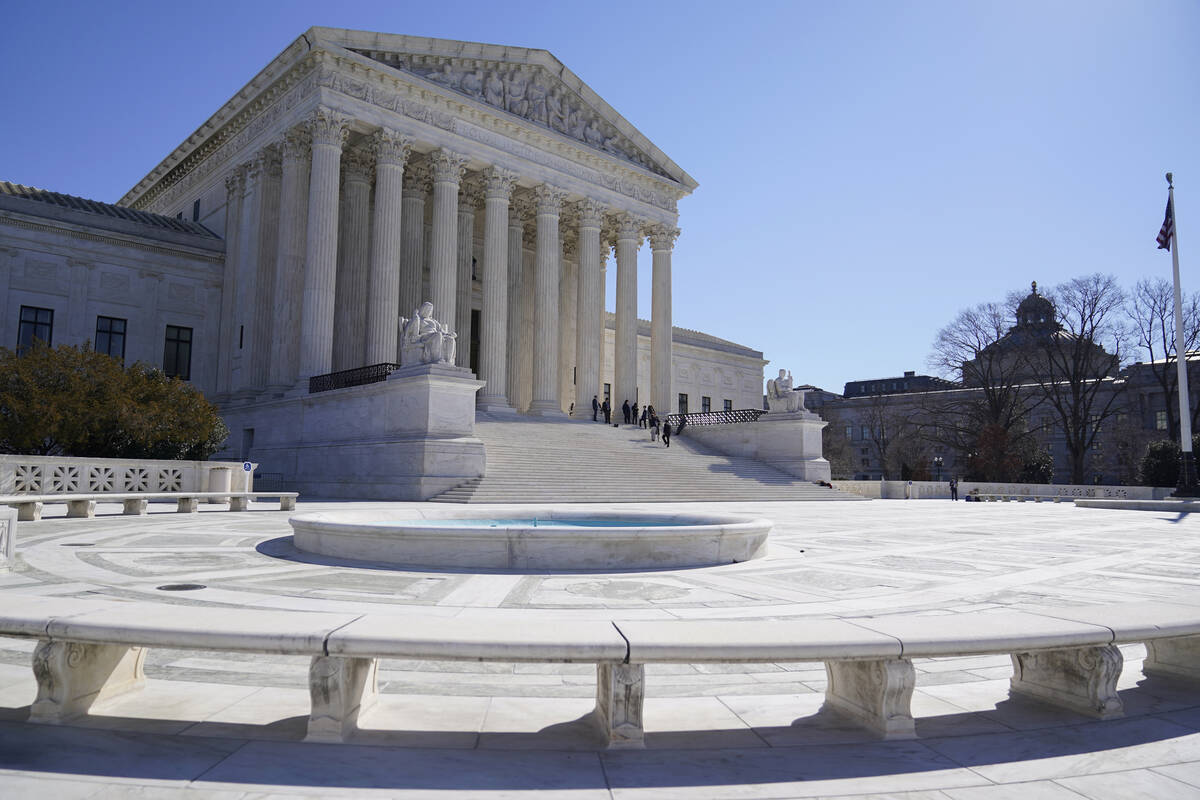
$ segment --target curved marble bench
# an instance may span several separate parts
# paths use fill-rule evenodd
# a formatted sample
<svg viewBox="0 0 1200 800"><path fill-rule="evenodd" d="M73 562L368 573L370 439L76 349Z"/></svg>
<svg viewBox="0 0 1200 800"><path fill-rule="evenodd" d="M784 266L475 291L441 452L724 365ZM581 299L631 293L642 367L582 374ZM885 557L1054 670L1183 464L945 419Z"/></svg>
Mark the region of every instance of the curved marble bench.
<svg viewBox="0 0 1200 800"><path fill-rule="evenodd" d="M1014 667L1010 692L1103 719L1123 714L1116 686L1124 662L1117 644L1144 642L1148 649L1144 673L1200 680L1200 608L1153 602L1113 606L844 619L645 621L574 621L562 626L531 625L522 620L478 620L400 615L276 611L131 602L6 596L5 610L0 610L0 635L38 638L32 664L39 691L30 713L31 722L61 723L86 714L95 703L142 686L145 648L198 649L310 656L309 681L311 704L307 739L340 742L357 731L360 716L377 698L376 674L379 658L597 664L595 723L609 747L641 747L643 740L642 714L647 663L730 663L823 661L827 672L826 706L889 739L916 736L910 706L915 680L912 658L1010 654Z"/></svg>
<svg viewBox="0 0 1200 800"><path fill-rule="evenodd" d="M67 517L82 518L94 518L96 502L123 502L123 515L146 515L149 500L168 500L177 502L177 511L183 513L196 512L200 500L228 502L230 511L246 511L250 499L269 498L279 498L281 510L294 510L298 496L297 492L151 492L129 493L96 493L28 494L0 496L0 504L17 508L19 521L39 521L45 503L66 503L68 507Z"/></svg>

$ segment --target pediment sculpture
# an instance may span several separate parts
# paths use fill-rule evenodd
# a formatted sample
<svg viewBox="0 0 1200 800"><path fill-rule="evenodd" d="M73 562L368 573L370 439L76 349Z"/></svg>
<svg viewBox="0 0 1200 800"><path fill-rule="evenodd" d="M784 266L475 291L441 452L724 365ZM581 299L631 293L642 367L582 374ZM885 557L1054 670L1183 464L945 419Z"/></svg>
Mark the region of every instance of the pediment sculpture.
<svg viewBox="0 0 1200 800"><path fill-rule="evenodd" d="M427 301L414 311L411 318L399 317L399 324L401 341L400 354L401 367L425 364L454 364L456 355L456 334L449 325L440 322L433 318L433 304Z"/></svg>

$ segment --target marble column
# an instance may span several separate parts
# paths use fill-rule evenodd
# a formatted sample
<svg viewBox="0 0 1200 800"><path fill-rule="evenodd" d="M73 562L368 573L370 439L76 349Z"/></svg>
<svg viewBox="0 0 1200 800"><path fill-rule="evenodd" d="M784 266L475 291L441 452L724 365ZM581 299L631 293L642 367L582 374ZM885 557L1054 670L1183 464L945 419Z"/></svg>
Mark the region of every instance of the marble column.
<svg viewBox="0 0 1200 800"><path fill-rule="evenodd" d="M333 372L364 366L370 258L370 209L371 179L374 168L372 155L362 148L347 151L343 159L343 207L344 219L338 245L343 256L339 261L335 295Z"/></svg>
<svg viewBox="0 0 1200 800"><path fill-rule="evenodd" d="M306 236L306 259L300 349L300 375L302 379L331 372L334 304L336 280L339 178L342 148L347 138L349 118L325 107L319 107L310 120L312 135L312 156Z"/></svg>
<svg viewBox="0 0 1200 800"><path fill-rule="evenodd" d="M237 340L235 315L237 288L238 245L240 241L239 231L241 216L241 209L246 175L244 167L238 166L224 179L227 192L225 234L226 249L223 275L218 344L218 369L216 387L218 401L226 400L232 390L232 359Z"/></svg>
<svg viewBox="0 0 1200 800"><path fill-rule="evenodd" d="M651 401L657 409L674 409L672 390L672 304L671 271L673 245L680 232L678 228L667 225L657 225L650 230L650 238L653 262L652 285L651 354Z"/></svg>
<svg viewBox="0 0 1200 800"><path fill-rule="evenodd" d="M517 410L522 409L521 375L522 293L522 274L524 266L524 228L522 206L514 198L514 202L510 205L508 219L507 294L507 317L506 322L507 344L505 353L506 367L506 395L510 405Z"/></svg>
<svg viewBox="0 0 1200 800"><path fill-rule="evenodd" d="M473 289L474 229L476 210L482 197L482 188L476 179L464 179L461 184L458 201L456 264L456 300L455 329L457 333L456 365L469 369L471 362L471 310Z"/></svg>
<svg viewBox="0 0 1200 800"><path fill-rule="evenodd" d="M399 314L410 318L424 300L422 288L424 264L425 222L425 201L430 189L431 179L427 163L422 160L416 163L410 161L404 171L402 199L401 264L399 299ZM394 353L394 361L399 362L399 349Z"/></svg>
<svg viewBox="0 0 1200 800"><path fill-rule="evenodd" d="M457 213L459 185L465 171L466 157L444 149L439 149L430 154L430 159L433 181L433 205L432 234L429 257L430 279L430 298L433 303L433 313L435 320L453 326L456 320L457 227L458 222Z"/></svg>
<svg viewBox="0 0 1200 800"><path fill-rule="evenodd" d="M267 388L272 347L276 326L273 316L275 301L273 293L278 255L282 168L278 146L269 146L262 151L261 199L257 224L258 234L256 247L254 312L250 321L252 330L250 337L251 345L247 386L253 392L260 393Z"/></svg>
<svg viewBox="0 0 1200 800"><path fill-rule="evenodd" d="M535 189L537 208L536 222L537 232L534 301L533 396L528 413L538 416L558 416L562 414L558 398L558 299L561 247L559 237L559 216L565 196L565 191L544 182Z"/></svg>
<svg viewBox="0 0 1200 800"><path fill-rule="evenodd" d="M375 157L376 175L371 241L365 358L365 365L395 362L398 350L398 319L400 312L400 285L401 243L404 167L410 151L411 140L387 128L383 128L373 134L371 142Z"/></svg>
<svg viewBox="0 0 1200 800"><path fill-rule="evenodd" d="M266 160L260 151L246 166L246 179L238 228L237 288L234 313L234 340L232 368L232 387L235 397L244 401L254 394L251 384L251 355L254 345L254 320L256 312L257 280L257 266L260 244L259 237L263 203Z"/></svg>
<svg viewBox="0 0 1200 800"><path fill-rule="evenodd" d="M563 234L559 291L559 367L559 389L558 393L560 409L565 413L571 413L571 408L575 403L575 391L576 317L578 245L574 225L570 225L570 234ZM567 231L567 219L560 221L562 231Z"/></svg>
<svg viewBox="0 0 1200 800"><path fill-rule="evenodd" d="M279 229L273 298L274 302L272 317L275 331L271 338L271 355L268 373L268 388L274 393L282 393L295 384L298 374L298 339L296 334L300 328L304 273L305 243L309 174L311 166L311 135L303 125L288 131L282 145L282 168L280 194Z"/></svg>
<svg viewBox="0 0 1200 800"><path fill-rule="evenodd" d="M510 200L516 177L516 173L494 166L483 172L485 198L483 270L482 278L483 290L480 339L479 378L487 383L478 395L477 407L486 411L512 411L508 398L508 373L507 364L509 308L508 302L510 238ZM516 237L519 249L520 236L519 231Z"/></svg>
<svg viewBox="0 0 1200 800"><path fill-rule="evenodd" d="M614 376L612 405L615 412L622 408L624 402L634 403L637 398L637 256L642 237L638 221L626 213L618 219L616 256L617 268L615 315Z"/></svg>
<svg viewBox="0 0 1200 800"><path fill-rule="evenodd" d="M575 360L577 368L575 391L575 402L578 416L585 411L590 419L592 397L601 401L601 356L603 339L604 291L600 234L604 207L590 198L578 203L579 222Z"/></svg>

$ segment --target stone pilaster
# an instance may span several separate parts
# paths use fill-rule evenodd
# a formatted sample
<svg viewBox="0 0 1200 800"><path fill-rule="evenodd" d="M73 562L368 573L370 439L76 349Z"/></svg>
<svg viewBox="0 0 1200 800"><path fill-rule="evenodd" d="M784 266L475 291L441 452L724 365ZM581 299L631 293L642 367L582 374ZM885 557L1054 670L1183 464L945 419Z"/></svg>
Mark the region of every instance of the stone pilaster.
<svg viewBox="0 0 1200 800"><path fill-rule="evenodd" d="M298 333L301 323L309 174L311 166L311 135L303 125L286 133L281 149L282 157L278 241L272 311L274 331L271 337L271 354L268 372L268 387L272 392L281 393L294 384L298 376Z"/></svg>
<svg viewBox="0 0 1200 800"><path fill-rule="evenodd" d="M383 127L372 136L371 145L375 157L376 175L371 240L365 359L367 365L396 361L398 349L398 317L400 313L400 269L404 166L410 152L411 140Z"/></svg>
<svg viewBox="0 0 1200 800"><path fill-rule="evenodd" d="M333 371L357 368L364 365L369 271L371 178L374 170L373 156L364 149L355 149L346 153L343 159L343 212L345 216L339 246L343 256L339 261L334 321L334 340Z"/></svg>
<svg viewBox="0 0 1200 800"><path fill-rule="evenodd" d="M423 160L416 163L410 161L404 171L402 202L400 302L399 314L410 318L423 301L422 285L423 281L425 232L424 217L426 198L430 190L431 178L427 163ZM398 350L393 360L399 362Z"/></svg>
<svg viewBox="0 0 1200 800"><path fill-rule="evenodd" d="M515 173L496 167L491 167L483 173L485 198L483 272L482 276L483 288L480 343L479 378L487 383L476 400L480 409L491 411L503 411L512 410L507 395L507 379L508 320L509 316L508 297L510 234L510 200L516 177ZM519 248L520 233L516 237Z"/></svg>
<svg viewBox="0 0 1200 800"><path fill-rule="evenodd" d="M433 206L432 233L429 262L430 268L430 298L433 303L435 318L446 323L454 324L456 317L457 292L456 287L457 255L458 193L461 179L465 171L466 157L444 149L439 149L430 154L430 162L433 178Z"/></svg>
<svg viewBox="0 0 1200 800"><path fill-rule="evenodd" d="M312 138L312 156L306 236L306 258L302 322L300 342L300 379L331 372L332 360L333 320L336 280L339 178L342 148L347 138L349 118L325 107L319 107L310 119Z"/></svg>
<svg viewBox="0 0 1200 800"><path fill-rule="evenodd" d="M522 328L524 251L525 233L522 204L515 197L509 210L508 227L508 239L507 300L506 395L510 404L517 410L523 410L522 400L521 365Z"/></svg>
<svg viewBox="0 0 1200 800"><path fill-rule="evenodd" d="M678 228L667 225L657 225L650 230L652 257L651 374L651 402L656 408L665 410L674 408L674 396L672 392L672 283L671 274L673 246L680 232Z"/></svg>
<svg viewBox="0 0 1200 800"><path fill-rule="evenodd" d="M467 178L461 184L458 201L456 264L456 305L455 326L457 335L456 365L469 369L471 362L471 307L473 287L474 231L476 209L482 199L483 191L477 179Z"/></svg>
<svg viewBox="0 0 1200 800"><path fill-rule="evenodd" d="M216 388L218 401L227 399L232 390L232 359L237 342L235 314L237 290L237 268L239 261L238 245L240 240L239 231L246 170L239 165L225 179L227 196L225 234L226 249L223 276L218 345L218 370Z"/></svg>
<svg viewBox="0 0 1200 800"><path fill-rule="evenodd" d="M250 321L252 332L247 387L257 393L265 390L268 382L273 333L276 326L273 317L275 302L273 293L278 256L282 169L280 149L271 145L260 153L262 167L261 194L257 224L258 235L256 251L254 312Z"/></svg>
<svg viewBox="0 0 1200 800"><path fill-rule="evenodd" d="M600 395L601 358L603 339L604 291L600 234L604 207L593 200L587 199L578 204L577 210L579 221L578 245L579 255L577 282L576 325L576 368L575 402L578 415L585 409L590 418L592 398Z"/></svg>
<svg viewBox="0 0 1200 800"><path fill-rule="evenodd" d="M616 284L613 404L614 414L627 401L632 404L637 398L637 254L641 244L642 235L638 221L626 213L617 220L617 279Z"/></svg>
<svg viewBox="0 0 1200 800"><path fill-rule="evenodd" d="M540 184L535 191L537 206L536 222L537 228L534 309L533 396L529 412L541 416L557 416L562 414L558 398L558 293L561 247L559 237L559 216L565 196L564 191L549 184Z"/></svg>

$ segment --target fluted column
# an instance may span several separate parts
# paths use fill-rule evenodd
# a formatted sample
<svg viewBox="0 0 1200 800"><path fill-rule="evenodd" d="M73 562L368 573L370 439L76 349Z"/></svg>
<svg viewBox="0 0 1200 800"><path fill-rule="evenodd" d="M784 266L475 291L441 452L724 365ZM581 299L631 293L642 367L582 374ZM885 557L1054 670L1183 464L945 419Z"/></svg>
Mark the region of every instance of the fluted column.
<svg viewBox="0 0 1200 800"><path fill-rule="evenodd" d="M586 410L590 418L592 398L601 394L601 348L603 340L604 289L601 265L602 255L600 235L604 207L593 200L587 199L578 204L579 229L578 242L579 262L577 279L576 328L576 370L575 403L578 415Z"/></svg>
<svg viewBox="0 0 1200 800"><path fill-rule="evenodd" d="M479 379L486 383L478 396L477 404L480 409L491 411L512 410L507 395L507 361L509 308L508 303L510 218L509 214L510 198L516 177L515 173L496 167L491 167L483 173L485 197L483 271L482 279L483 287L480 340Z"/></svg>
<svg viewBox="0 0 1200 800"><path fill-rule="evenodd" d="M272 348L271 339L275 324L273 318L275 300L273 295L279 240L279 225L282 169L279 148L271 145L261 152L262 172L257 224L258 233L256 245L254 310L250 320L252 329L247 387L255 393L266 390Z"/></svg>
<svg viewBox="0 0 1200 800"><path fill-rule="evenodd" d="M482 195L482 188L476 180L464 180L460 188L458 206L456 263L456 304L455 327L457 334L456 365L470 369L471 359L471 305L473 284L472 277L475 213Z"/></svg>
<svg viewBox="0 0 1200 800"><path fill-rule="evenodd" d="M218 348L218 370L216 386L218 400L226 400L232 390L232 360L237 339L235 315L237 291L237 269L239 262L239 254L241 211L246 173L244 167L238 166L225 179L226 193L226 218L224 234L226 245L225 261L223 273Z"/></svg>
<svg viewBox="0 0 1200 800"><path fill-rule="evenodd" d="M302 125L287 132L282 147L282 167L280 193L279 229L273 297L273 333L270 337L271 353L268 375L268 389L279 394L295 384L298 374L298 339L295 333L300 329L304 274L305 240L311 159L311 133Z"/></svg>
<svg viewBox="0 0 1200 800"><path fill-rule="evenodd" d="M506 321L507 341L505 356L507 374L505 383L507 400L514 409L521 409L521 371L522 287L522 276L524 261L524 227L522 209L515 201L509 208L508 228L507 287L507 317Z"/></svg>
<svg viewBox="0 0 1200 800"><path fill-rule="evenodd" d="M672 380L672 303L671 270L673 245L680 231L672 226L658 225L649 230L653 262L652 287L651 348L651 401L657 408L666 409L673 408Z"/></svg>
<svg viewBox="0 0 1200 800"><path fill-rule="evenodd" d="M620 408L626 400L632 404L637 398L637 255L642 236L637 220L629 215L622 215L617 222L617 277L616 286L613 403L614 409Z"/></svg>
<svg viewBox="0 0 1200 800"><path fill-rule="evenodd" d="M568 414L575 401L574 383L576 340L576 313L578 242L573 229L567 235L567 221L560 218L560 232L562 236L561 266L559 285L559 335L558 339L559 379L558 397L560 409Z"/></svg>
<svg viewBox="0 0 1200 800"><path fill-rule="evenodd" d="M345 218L339 243L345 257L339 259L339 270L336 283L336 297L334 323L334 371L357 368L364 365L366 333L367 301L370 260L370 210L371 178L374 170L373 155L362 148L346 152L343 162L343 211Z"/></svg>
<svg viewBox="0 0 1200 800"><path fill-rule="evenodd" d="M339 207L338 198L341 151L348 134L348 117L321 106L310 120L312 135L312 156L306 236L306 258L301 337L300 379L331 372Z"/></svg>
<svg viewBox="0 0 1200 800"><path fill-rule="evenodd" d="M444 149L439 149L430 154L430 164L433 176L433 206L432 233L429 262L430 268L430 294L434 309L434 317L445 324L454 325L456 319L457 219L458 194L460 181L465 170L466 157Z"/></svg>
<svg viewBox="0 0 1200 800"><path fill-rule="evenodd" d="M426 198L430 188L431 178L426 161L415 163L410 162L404 170L402 201L401 266L399 304L399 314L410 318L424 300L422 289L425 246L425 231L424 218ZM393 360L400 362L398 349Z"/></svg>
<svg viewBox="0 0 1200 800"><path fill-rule="evenodd" d="M246 178L238 230L237 290L235 298L234 320L235 330L234 357L232 363L232 390L238 399L245 400L255 393L251 385L251 356L255 342L256 297L258 290L258 263L260 251L260 238L266 164L265 154L260 151L246 165Z"/></svg>
<svg viewBox="0 0 1200 800"><path fill-rule="evenodd" d="M534 308L533 398L529 410L531 414L542 416L557 416L562 414L558 399L558 291L560 264L559 215L566 192L549 184L540 184L535 191L537 206L537 229Z"/></svg>
<svg viewBox="0 0 1200 800"><path fill-rule="evenodd" d="M369 365L396 361L398 346L398 317L400 313L400 280L403 180L404 168L411 146L411 140L384 127L372 136L371 145L375 156L376 176L371 237L365 364Z"/></svg>

